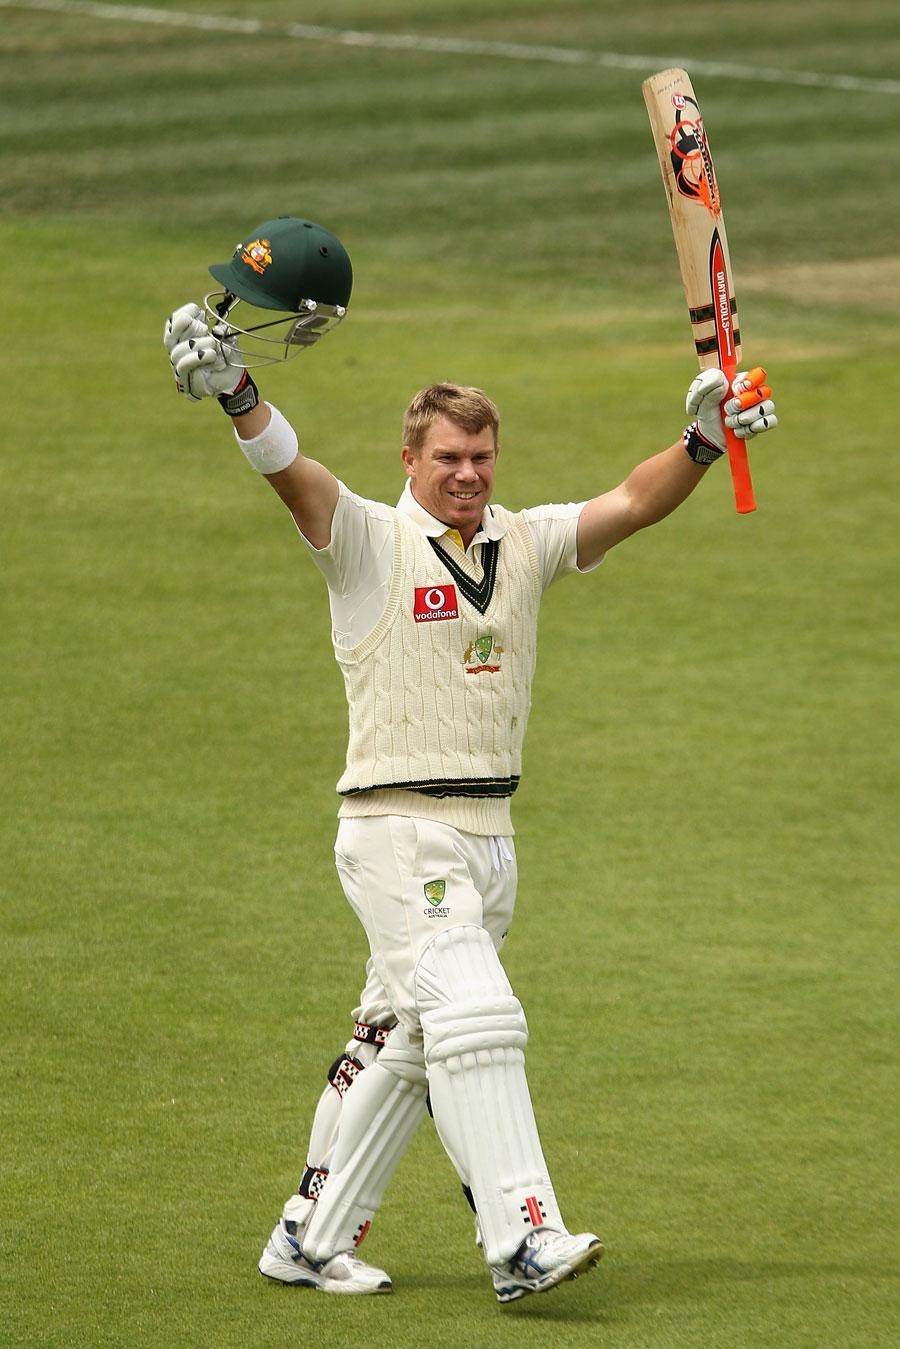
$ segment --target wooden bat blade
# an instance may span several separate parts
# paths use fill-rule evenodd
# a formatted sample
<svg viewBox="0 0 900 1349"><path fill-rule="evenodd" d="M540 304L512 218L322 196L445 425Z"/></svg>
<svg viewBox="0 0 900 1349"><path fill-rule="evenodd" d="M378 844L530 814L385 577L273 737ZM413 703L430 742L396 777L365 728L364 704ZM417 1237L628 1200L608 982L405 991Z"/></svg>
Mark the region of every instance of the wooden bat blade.
<svg viewBox="0 0 900 1349"><path fill-rule="evenodd" d="M669 212L700 369L719 366L732 381L741 358L741 339L729 251L718 184L702 114L688 73L678 67L652 75L642 86L669 207ZM726 427L725 431L737 509L741 514L755 510L755 503L745 444Z"/></svg>

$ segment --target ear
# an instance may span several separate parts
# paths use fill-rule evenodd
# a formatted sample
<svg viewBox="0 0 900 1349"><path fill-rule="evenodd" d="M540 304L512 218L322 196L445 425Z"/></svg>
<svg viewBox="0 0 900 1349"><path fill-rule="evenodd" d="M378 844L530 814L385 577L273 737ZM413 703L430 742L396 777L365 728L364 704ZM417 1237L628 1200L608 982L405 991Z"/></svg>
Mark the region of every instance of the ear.
<svg viewBox="0 0 900 1349"><path fill-rule="evenodd" d="M416 461L416 456L408 445L403 445L401 453L401 457L407 476L413 478Z"/></svg>

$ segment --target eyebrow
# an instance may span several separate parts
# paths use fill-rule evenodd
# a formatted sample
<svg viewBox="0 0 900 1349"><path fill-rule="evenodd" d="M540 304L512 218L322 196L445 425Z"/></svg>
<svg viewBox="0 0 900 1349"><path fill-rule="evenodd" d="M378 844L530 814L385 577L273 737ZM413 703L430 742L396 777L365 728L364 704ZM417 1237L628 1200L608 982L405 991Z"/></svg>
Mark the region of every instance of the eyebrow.
<svg viewBox="0 0 900 1349"><path fill-rule="evenodd" d="M470 451L463 449L439 444L431 447L432 454L449 455L455 457L460 457L468 455ZM495 447L491 445L470 452L474 455L491 454L495 454Z"/></svg>

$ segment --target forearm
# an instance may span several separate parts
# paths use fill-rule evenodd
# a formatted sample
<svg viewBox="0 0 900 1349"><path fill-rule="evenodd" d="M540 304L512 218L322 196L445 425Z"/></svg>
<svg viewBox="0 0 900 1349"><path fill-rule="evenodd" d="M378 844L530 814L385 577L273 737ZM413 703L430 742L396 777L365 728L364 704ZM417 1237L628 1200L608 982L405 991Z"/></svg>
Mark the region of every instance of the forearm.
<svg viewBox="0 0 900 1349"><path fill-rule="evenodd" d="M296 431L277 408L260 400L258 404L249 411L231 419L237 441L246 459L257 472L267 477L278 473L290 466L298 454L299 443Z"/></svg>
<svg viewBox="0 0 900 1349"><path fill-rule="evenodd" d="M261 401L256 408L232 421L239 445L252 467L262 474L290 511L302 533L317 548L326 547L330 540L331 523L339 494L338 482L326 467L300 453L298 438L292 426L278 409Z"/></svg>
<svg viewBox="0 0 900 1349"><path fill-rule="evenodd" d="M236 434L240 441L249 441L258 437L266 430L269 425L271 417L271 409L267 403L260 401L254 409L240 416L230 418Z"/></svg>
<svg viewBox="0 0 900 1349"><path fill-rule="evenodd" d="M668 449L638 464L619 486L586 503L579 518L577 538L577 564L582 571L595 564L610 549L636 532L661 520L673 511L691 494L706 472L706 466L697 465L687 454L682 440Z"/></svg>
<svg viewBox="0 0 900 1349"><path fill-rule="evenodd" d="M658 522L671 513L687 499L705 475L709 466L695 463L686 453L683 441L679 439L674 445L637 465L622 484L622 490L626 496L632 533Z"/></svg>

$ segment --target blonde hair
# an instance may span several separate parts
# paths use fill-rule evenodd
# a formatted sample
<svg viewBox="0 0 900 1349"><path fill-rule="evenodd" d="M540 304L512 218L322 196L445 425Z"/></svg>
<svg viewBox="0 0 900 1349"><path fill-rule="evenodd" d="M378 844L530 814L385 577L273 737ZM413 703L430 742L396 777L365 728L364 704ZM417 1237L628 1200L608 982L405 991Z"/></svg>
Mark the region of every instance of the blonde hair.
<svg viewBox="0 0 900 1349"><path fill-rule="evenodd" d="M430 386L416 394L404 413L403 426L403 443L417 454L421 449L428 430L437 418L443 416L470 434L476 434L486 427L492 428L494 447L498 449L499 415L497 407L483 391L477 388L444 382Z"/></svg>

